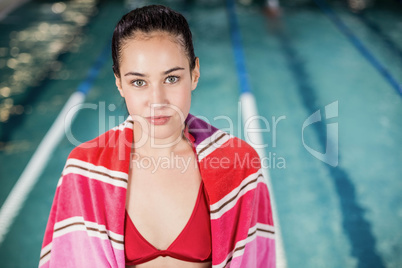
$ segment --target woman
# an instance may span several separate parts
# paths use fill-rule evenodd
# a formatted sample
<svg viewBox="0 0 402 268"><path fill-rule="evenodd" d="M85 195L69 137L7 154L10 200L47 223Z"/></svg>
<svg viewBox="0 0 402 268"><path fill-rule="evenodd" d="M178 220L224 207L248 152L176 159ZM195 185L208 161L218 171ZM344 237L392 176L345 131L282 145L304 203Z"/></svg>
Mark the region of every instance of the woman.
<svg viewBox="0 0 402 268"><path fill-rule="evenodd" d="M200 73L199 61L194 54L191 33L186 20L182 15L164 6L153 5L136 9L122 17L115 29L112 42L113 69L118 90L125 101L130 115L125 122L94 139L80 145L70 153L57 188L44 238L40 263L41 267L250 267L275 267L275 246L273 223L268 190L261 172L260 160L255 150L244 141L222 131L190 114L191 92L196 89Z"/></svg>

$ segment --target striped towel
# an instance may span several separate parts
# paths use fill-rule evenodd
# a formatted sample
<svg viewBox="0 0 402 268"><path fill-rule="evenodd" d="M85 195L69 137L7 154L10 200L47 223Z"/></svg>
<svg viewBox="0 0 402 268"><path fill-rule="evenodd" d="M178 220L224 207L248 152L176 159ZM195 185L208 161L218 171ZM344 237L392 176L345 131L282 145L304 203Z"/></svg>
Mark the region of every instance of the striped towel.
<svg viewBox="0 0 402 268"><path fill-rule="evenodd" d="M57 187L44 237L40 258L39 267L125 267L124 240L124 224L126 193L130 163L130 156L133 137L133 120L130 115L124 122L94 139L80 145L72 150L67 160ZM220 130L190 113L185 121L185 129L184 134L191 143L198 162L202 179L206 188L209 202L212 240L212 267L275 267L275 239L272 213L268 188L262 174L261 162L257 153L247 142Z"/></svg>

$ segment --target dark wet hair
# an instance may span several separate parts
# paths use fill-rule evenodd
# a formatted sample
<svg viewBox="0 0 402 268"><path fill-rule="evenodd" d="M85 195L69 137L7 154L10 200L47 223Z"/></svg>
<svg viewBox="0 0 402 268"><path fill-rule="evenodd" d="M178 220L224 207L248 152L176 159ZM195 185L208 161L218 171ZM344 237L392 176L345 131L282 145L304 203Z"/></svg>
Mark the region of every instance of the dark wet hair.
<svg viewBox="0 0 402 268"><path fill-rule="evenodd" d="M160 5L150 5L135 9L123 16L116 26L113 34L112 43L113 70L117 77L120 77L120 71L119 71L121 56L121 50L125 41L134 37L135 32L141 32L147 34L157 31L169 33L175 37L178 42L184 49L188 58L190 66L190 70L194 70L196 57L195 57L192 39L192 35L188 24L183 15L167 7Z"/></svg>

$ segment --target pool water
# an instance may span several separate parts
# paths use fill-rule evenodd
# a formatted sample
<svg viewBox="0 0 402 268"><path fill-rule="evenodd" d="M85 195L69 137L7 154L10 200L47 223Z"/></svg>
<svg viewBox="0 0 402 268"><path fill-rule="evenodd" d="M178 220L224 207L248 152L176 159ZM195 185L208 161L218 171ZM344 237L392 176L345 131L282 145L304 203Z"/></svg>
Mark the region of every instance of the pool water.
<svg viewBox="0 0 402 268"><path fill-rule="evenodd" d="M266 157L263 162L269 169L286 259L287 267L402 267L402 164L402 95L397 86L402 84L402 4L398 1L371 1L365 10L358 12L350 8L345 1L281 1L281 15L276 18L267 17L263 11L263 2L238 1L235 8L249 85L255 97L261 123L267 131L263 133ZM200 58L201 79L192 96L191 113L232 134L245 139L239 100L241 91L237 69L226 2L217 0L181 1L113 1L78 0L65 2L29 1L7 15L0 23L0 201L2 205L37 147L71 94L75 92L110 42L113 29L119 18L131 8L145 4L156 3L166 4L183 13L189 21L193 34L196 55ZM89 107L79 112L71 127L71 135L59 143L0 246L2 267L37 267L44 230L57 183L68 154L76 144L93 138L125 119L126 111L114 83L111 58L109 52L85 100ZM347 26L349 36L342 32L342 26ZM334 13L341 25L330 19Z"/></svg>

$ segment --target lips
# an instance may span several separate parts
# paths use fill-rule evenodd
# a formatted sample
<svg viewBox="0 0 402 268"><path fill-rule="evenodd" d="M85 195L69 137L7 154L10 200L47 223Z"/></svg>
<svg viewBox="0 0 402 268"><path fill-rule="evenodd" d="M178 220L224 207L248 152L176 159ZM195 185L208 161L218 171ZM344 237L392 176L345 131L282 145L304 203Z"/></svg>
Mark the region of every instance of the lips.
<svg viewBox="0 0 402 268"><path fill-rule="evenodd" d="M167 118L171 116L166 116L162 115L160 116L151 116L153 117L149 116L151 117L146 117L146 119L156 119Z"/></svg>
<svg viewBox="0 0 402 268"><path fill-rule="evenodd" d="M146 117L147 121L153 125L162 125L166 124L169 120L171 116L155 116L151 117Z"/></svg>

